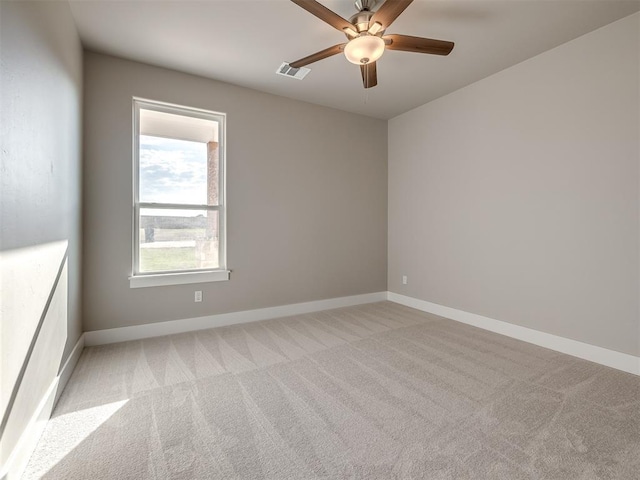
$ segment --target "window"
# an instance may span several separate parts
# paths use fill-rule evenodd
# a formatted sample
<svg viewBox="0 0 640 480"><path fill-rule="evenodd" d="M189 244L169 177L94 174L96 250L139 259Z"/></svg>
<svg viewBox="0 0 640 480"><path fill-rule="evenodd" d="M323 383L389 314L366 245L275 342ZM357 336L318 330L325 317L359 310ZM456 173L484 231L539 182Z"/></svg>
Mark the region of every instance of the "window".
<svg viewBox="0 0 640 480"><path fill-rule="evenodd" d="M140 287L227 280L230 273L226 270L225 241L224 163L225 114L138 99L134 99L134 154L133 271L130 281L130 287Z"/></svg>

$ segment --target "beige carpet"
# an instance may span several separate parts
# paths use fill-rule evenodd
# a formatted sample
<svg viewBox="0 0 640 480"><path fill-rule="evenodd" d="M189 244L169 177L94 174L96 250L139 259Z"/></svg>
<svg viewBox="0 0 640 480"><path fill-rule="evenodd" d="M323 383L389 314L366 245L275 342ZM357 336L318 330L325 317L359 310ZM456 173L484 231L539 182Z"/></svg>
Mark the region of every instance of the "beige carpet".
<svg viewBox="0 0 640 480"><path fill-rule="evenodd" d="M640 378L388 302L217 329L86 349L27 468L24 478L71 479L396 479L640 479Z"/></svg>

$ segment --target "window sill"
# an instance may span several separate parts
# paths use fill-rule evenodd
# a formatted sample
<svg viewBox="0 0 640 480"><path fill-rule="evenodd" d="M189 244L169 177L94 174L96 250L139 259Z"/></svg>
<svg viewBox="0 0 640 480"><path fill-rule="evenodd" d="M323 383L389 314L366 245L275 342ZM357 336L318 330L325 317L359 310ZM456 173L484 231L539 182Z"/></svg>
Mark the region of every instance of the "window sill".
<svg viewBox="0 0 640 480"><path fill-rule="evenodd" d="M130 288L138 288L187 284L214 282L217 281L227 281L230 277L230 270L217 270L213 271L175 273L148 275L129 276Z"/></svg>

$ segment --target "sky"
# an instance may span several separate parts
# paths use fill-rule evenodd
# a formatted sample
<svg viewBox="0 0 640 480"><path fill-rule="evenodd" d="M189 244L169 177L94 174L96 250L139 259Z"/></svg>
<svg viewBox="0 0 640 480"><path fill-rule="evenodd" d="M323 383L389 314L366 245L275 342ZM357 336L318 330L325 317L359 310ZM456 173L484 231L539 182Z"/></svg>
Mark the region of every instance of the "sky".
<svg viewBox="0 0 640 480"><path fill-rule="evenodd" d="M140 181L139 198L140 202L170 203L185 204L197 204L202 205L207 203L207 145L202 143L157 137L140 135Z"/></svg>

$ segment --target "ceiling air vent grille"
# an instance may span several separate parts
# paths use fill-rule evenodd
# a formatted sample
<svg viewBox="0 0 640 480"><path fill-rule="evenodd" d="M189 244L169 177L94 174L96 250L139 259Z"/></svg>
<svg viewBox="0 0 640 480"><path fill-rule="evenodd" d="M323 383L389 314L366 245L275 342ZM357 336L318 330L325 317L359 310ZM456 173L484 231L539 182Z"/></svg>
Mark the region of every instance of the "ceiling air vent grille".
<svg viewBox="0 0 640 480"><path fill-rule="evenodd" d="M295 68L291 67L287 62L283 62L276 72L277 74L292 78L295 78L301 80L310 72L310 69L305 67Z"/></svg>

